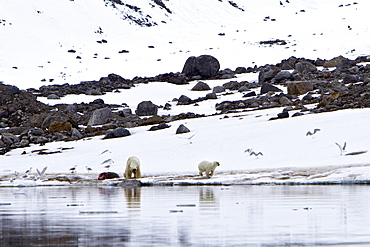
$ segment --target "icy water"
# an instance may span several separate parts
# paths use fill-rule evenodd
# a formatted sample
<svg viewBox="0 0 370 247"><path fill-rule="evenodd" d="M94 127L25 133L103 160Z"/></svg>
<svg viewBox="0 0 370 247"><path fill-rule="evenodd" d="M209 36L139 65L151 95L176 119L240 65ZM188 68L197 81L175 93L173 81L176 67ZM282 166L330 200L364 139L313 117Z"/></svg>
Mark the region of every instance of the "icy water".
<svg viewBox="0 0 370 247"><path fill-rule="evenodd" d="M159 186L130 189L118 187L40 187L0 188L0 246L168 246L370 246L370 187L357 185L353 186L212 186L166 187Z"/></svg>

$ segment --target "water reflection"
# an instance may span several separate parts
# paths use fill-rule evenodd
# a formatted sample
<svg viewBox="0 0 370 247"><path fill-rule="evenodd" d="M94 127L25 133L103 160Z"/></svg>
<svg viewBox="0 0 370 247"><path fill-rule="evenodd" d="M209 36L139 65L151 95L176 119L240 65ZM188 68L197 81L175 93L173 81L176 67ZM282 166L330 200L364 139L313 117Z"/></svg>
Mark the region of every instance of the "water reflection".
<svg viewBox="0 0 370 247"><path fill-rule="evenodd" d="M0 188L0 246L155 246L328 246L370 246L370 210L369 206L370 186L223 186L195 187L154 187L132 188L108 187L63 187L41 188Z"/></svg>
<svg viewBox="0 0 370 247"><path fill-rule="evenodd" d="M136 188L136 187L134 188L124 188L127 205L128 208L133 209L139 209L141 206L141 188Z"/></svg>

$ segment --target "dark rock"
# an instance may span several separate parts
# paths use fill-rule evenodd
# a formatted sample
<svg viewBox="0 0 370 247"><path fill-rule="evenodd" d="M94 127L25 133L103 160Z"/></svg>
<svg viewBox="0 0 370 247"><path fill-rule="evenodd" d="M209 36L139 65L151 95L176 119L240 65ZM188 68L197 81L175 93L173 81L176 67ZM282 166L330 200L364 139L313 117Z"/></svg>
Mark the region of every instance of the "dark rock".
<svg viewBox="0 0 370 247"><path fill-rule="evenodd" d="M230 69L226 69L219 71L218 75L218 79L230 79L235 77L235 72Z"/></svg>
<svg viewBox="0 0 370 247"><path fill-rule="evenodd" d="M42 129L38 128L32 128L34 129L30 129L28 132L29 135L40 136L44 134L44 131Z"/></svg>
<svg viewBox="0 0 370 247"><path fill-rule="evenodd" d="M165 123L161 123L155 126L153 126L148 130L150 131L154 131L163 129L168 128L171 126Z"/></svg>
<svg viewBox="0 0 370 247"><path fill-rule="evenodd" d="M225 88L222 86L215 86L213 89L213 93L218 93L225 92Z"/></svg>
<svg viewBox="0 0 370 247"><path fill-rule="evenodd" d="M278 116L277 114L278 118L288 118L289 116L289 112L287 111L283 111L283 112L278 114Z"/></svg>
<svg viewBox="0 0 370 247"><path fill-rule="evenodd" d="M177 134L187 133L191 131L184 125L182 124L177 128L176 133Z"/></svg>
<svg viewBox="0 0 370 247"><path fill-rule="evenodd" d="M59 99L61 98L57 95L55 94L51 94L47 96L47 99Z"/></svg>
<svg viewBox="0 0 370 247"><path fill-rule="evenodd" d="M273 85L268 83L264 83L263 85L262 83L260 94L264 94L270 92L282 92L282 90L277 87Z"/></svg>
<svg viewBox="0 0 370 247"><path fill-rule="evenodd" d="M293 104L292 103L290 99L284 95L282 95L281 97L280 95L279 103L284 106L289 105Z"/></svg>
<svg viewBox="0 0 370 247"><path fill-rule="evenodd" d="M295 65L298 59L295 57L293 56L291 57L286 60L282 60L280 67L281 70L291 70L295 68Z"/></svg>
<svg viewBox="0 0 370 247"><path fill-rule="evenodd" d="M89 89L84 93L87 95L102 95L102 92L98 89Z"/></svg>
<svg viewBox="0 0 370 247"><path fill-rule="evenodd" d="M143 125L150 125L162 123L164 122L164 119L161 117L157 115L156 115L154 116L153 116L144 120L142 124Z"/></svg>
<svg viewBox="0 0 370 247"><path fill-rule="evenodd" d="M100 125L105 124L109 122L113 116L111 109L107 107L99 109L98 109L94 111L87 124L92 126L95 125Z"/></svg>
<svg viewBox="0 0 370 247"><path fill-rule="evenodd" d="M288 82L287 83L287 89L288 95L301 95L313 90L313 86L311 82L307 81L290 81Z"/></svg>
<svg viewBox="0 0 370 247"><path fill-rule="evenodd" d="M275 79L275 81L279 82L288 80L292 78L292 74L288 71L281 71L277 73L274 79Z"/></svg>
<svg viewBox="0 0 370 247"><path fill-rule="evenodd" d="M181 74L179 74L177 75L171 76L167 81L170 83L178 85L181 85L188 84L187 80L186 79L185 75Z"/></svg>
<svg viewBox="0 0 370 247"><path fill-rule="evenodd" d="M16 136L10 133L2 133L0 137L0 139L2 142L3 143L7 146L11 146L15 143L20 141L20 139Z"/></svg>
<svg viewBox="0 0 370 247"><path fill-rule="evenodd" d="M223 88L231 90L237 90L243 85L240 83L235 81L231 81L223 84Z"/></svg>
<svg viewBox="0 0 370 247"><path fill-rule="evenodd" d="M250 89L248 87L244 85L245 86L241 86L238 90L238 92L243 92L250 91Z"/></svg>
<svg viewBox="0 0 370 247"><path fill-rule="evenodd" d="M136 114L139 116L144 116L157 115L158 110L158 106L157 106L150 101L144 101L140 103L139 104L137 107Z"/></svg>
<svg viewBox="0 0 370 247"><path fill-rule="evenodd" d="M335 67L340 69L349 68L353 66L357 62L353 61L349 60L349 59L342 56L338 56L326 62L325 61L324 67Z"/></svg>
<svg viewBox="0 0 370 247"><path fill-rule="evenodd" d="M130 108L125 108L119 111L118 112L119 116L124 117L128 117L133 114L132 113L132 112Z"/></svg>
<svg viewBox="0 0 370 247"><path fill-rule="evenodd" d="M51 133L55 133L65 131L71 131L72 127L72 124L69 122L54 122L52 123L51 123L48 129L49 132Z"/></svg>
<svg viewBox="0 0 370 247"><path fill-rule="evenodd" d="M96 99L93 101L92 102L93 104L104 105L104 100L99 98L97 99Z"/></svg>
<svg viewBox="0 0 370 247"><path fill-rule="evenodd" d="M317 70L316 66L309 62L305 61L301 62L300 62L295 65L296 72L297 71L299 72L297 73L304 74L302 75L306 74L317 71Z"/></svg>
<svg viewBox="0 0 370 247"><path fill-rule="evenodd" d="M293 114L292 117L295 117L304 115L304 114L300 112L297 112Z"/></svg>
<svg viewBox="0 0 370 247"><path fill-rule="evenodd" d="M192 100L188 97L184 95L181 95L179 99L178 100L177 106L178 105L188 105L192 103Z"/></svg>
<svg viewBox="0 0 370 247"><path fill-rule="evenodd" d="M216 76L220 68L220 66L219 62L215 57L208 55L201 55L203 56L195 57L189 57L185 63L182 72L184 74L188 77L196 76L198 75L207 78Z"/></svg>
<svg viewBox="0 0 370 247"><path fill-rule="evenodd" d="M190 90L193 91L204 91L211 90L211 89L208 84L205 83L201 81L200 81Z"/></svg>
<svg viewBox="0 0 370 247"><path fill-rule="evenodd" d="M359 77L356 75L352 75L346 74L343 78L343 83L346 84L351 83L355 83L359 81Z"/></svg>
<svg viewBox="0 0 370 247"><path fill-rule="evenodd" d="M206 95L206 99L217 99L217 97L216 93L209 93Z"/></svg>
<svg viewBox="0 0 370 247"><path fill-rule="evenodd" d="M171 107L172 105L168 103L167 102L163 108L165 110L171 110Z"/></svg>
<svg viewBox="0 0 370 247"><path fill-rule="evenodd" d="M107 139L114 138L123 137L131 135L129 130L126 129L121 127L119 127L115 129L114 130L109 132L105 135L103 139Z"/></svg>
<svg viewBox="0 0 370 247"><path fill-rule="evenodd" d="M72 128L71 132L71 136L72 140L77 140L82 138L83 137L81 133L75 128Z"/></svg>
<svg viewBox="0 0 370 247"><path fill-rule="evenodd" d="M252 92L249 92L243 95L243 98L247 97L251 97L256 96L256 93L254 91L250 91Z"/></svg>
<svg viewBox="0 0 370 247"><path fill-rule="evenodd" d="M261 83L269 81L275 77L280 70L279 68L274 65L266 65L260 69L260 72L258 77L259 83Z"/></svg>
<svg viewBox="0 0 370 247"><path fill-rule="evenodd" d="M244 67L238 67L235 69L235 73L238 74L247 73L248 72L246 68Z"/></svg>

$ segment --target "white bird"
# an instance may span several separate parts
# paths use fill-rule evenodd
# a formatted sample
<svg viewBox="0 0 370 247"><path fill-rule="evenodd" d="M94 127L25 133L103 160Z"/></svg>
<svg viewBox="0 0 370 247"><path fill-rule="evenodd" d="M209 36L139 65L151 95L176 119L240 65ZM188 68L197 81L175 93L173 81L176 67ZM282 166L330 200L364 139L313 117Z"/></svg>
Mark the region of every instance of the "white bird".
<svg viewBox="0 0 370 247"><path fill-rule="evenodd" d="M91 168L87 166L85 166L88 173L93 170L91 169L93 168Z"/></svg>
<svg viewBox="0 0 370 247"><path fill-rule="evenodd" d="M48 167L46 165L46 168L45 166L41 172L37 169L36 169L38 176L38 178L42 178L45 173L45 172Z"/></svg>
<svg viewBox="0 0 370 247"><path fill-rule="evenodd" d="M192 141L189 141L198 133L196 132L190 136L189 137L185 136L178 135L178 137L184 139L188 139L190 144L192 144ZM182 135L184 135L183 133Z"/></svg>
<svg viewBox="0 0 370 247"><path fill-rule="evenodd" d="M108 152L111 153L111 151L107 150L104 151L98 155L101 155Z"/></svg>
<svg viewBox="0 0 370 247"><path fill-rule="evenodd" d="M32 167L30 167L29 170L26 170L25 174L27 174L31 173Z"/></svg>
<svg viewBox="0 0 370 247"><path fill-rule="evenodd" d="M311 136L315 135L318 131L321 131L321 129L314 129L313 133L310 131L309 130L306 134L306 136Z"/></svg>
<svg viewBox="0 0 370 247"><path fill-rule="evenodd" d="M346 142L344 142L343 148L340 144L336 143L335 143L338 147L340 150L340 155L342 155L345 151L346 153L345 147L346 149Z"/></svg>
<svg viewBox="0 0 370 247"><path fill-rule="evenodd" d="M72 171L71 172L71 173L75 173L76 171L76 169L77 165L76 165L68 170Z"/></svg>
<svg viewBox="0 0 370 247"><path fill-rule="evenodd" d="M109 165L115 162L111 159L108 159L104 161L100 164L103 165L108 164Z"/></svg>
<svg viewBox="0 0 370 247"><path fill-rule="evenodd" d="M261 152L254 152L252 148L249 148L244 151L246 154L246 152L250 154L248 155L251 156L253 155L257 157L257 159L259 155L263 156L263 153Z"/></svg>
<svg viewBox="0 0 370 247"><path fill-rule="evenodd" d="M253 155L258 157L259 155L263 156L263 153L261 152L255 153L253 150L250 154L251 157Z"/></svg>

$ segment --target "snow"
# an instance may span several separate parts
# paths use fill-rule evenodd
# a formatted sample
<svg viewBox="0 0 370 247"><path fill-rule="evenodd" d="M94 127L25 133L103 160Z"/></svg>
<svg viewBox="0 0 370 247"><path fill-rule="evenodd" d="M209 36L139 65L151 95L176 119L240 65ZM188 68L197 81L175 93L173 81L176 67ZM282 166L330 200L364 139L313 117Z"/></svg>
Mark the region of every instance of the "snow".
<svg viewBox="0 0 370 247"><path fill-rule="evenodd" d="M370 35L366 22L370 2L364 0L341 7L342 1L291 1L280 6L279 1L233 1L246 11L238 10L225 1L182 1L178 0L164 1L173 14L156 6L152 7L147 0L123 2L140 7L142 12L151 16L158 25L153 27L140 27L121 18L128 10L122 6L105 6L103 1L90 1L82 0L53 2L40 0L30 2L2 0L0 4L0 19L6 20L5 25L0 26L0 48L0 81L23 88L37 88L46 84L78 83L82 81L96 80L113 72L127 78L180 71L187 57L208 54L215 56L221 62L221 68L234 68L276 63L291 56L328 59L340 55L352 58L370 54L370 47L367 43ZM1 186L63 185L67 182L34 180L20 178L26 170L32 167L30 178L47 166L45 178L65 176L70 177L78 176L89 181L95 181L99 173L107 170L101 164L108 159L113 159L110 170L122 175L127 158L133 154L140 158L142 165L142 182L159 184L235 184L294 183L298 184L317 183L362 183L370 180L369 152L356 155L344 155L351 152L368 151L370 131L367 125L370 117L370 109L344 110L269 121L284 109L274 108L263 110L243 112L170 122L171 127L163 130L149 132L150 125L129 129L132 135L127 137L105 140L100 136L72 142L60 142L48 143L44 146L33 145L26 148L13 150L1 158L0 168ZM186 85L176 85L160 82L139 85L131 89L102 96L69 95L59 100L38 99L47 104L85 102L101 98L107 103L126 104L134 111L139 101L150 100L157 105L172 104L171 111L160 110L159 114L175 114L190 112L209 115L216 114L215 104L227 100L239 100L243 94L218 95L218 99L200 102L198 106L176 106L172 99L185 95L193 99L205 96L205 92L189 91L198 81ZM198 176L197 165L202 160L218 161L222 164L217 168L214 177L207 179ZM288 42L287 46L261 46L258 41L282 38ZM232 80L253 82L257 80L258 74L243 74ZM176 135L176 129L182 123L192 131L188 134ZM247 148L263 153L263 157L248 156ZM206 81L211 88L231 80ZM61 151L55 154L41 155L33 150ZM335 143L343 144L347 142L346 152L342 154ZM321 129L313 136L306 136L306 132ZM69 169L77 165L76 174L71 174ZM20 174L16 180L10 181L16 171ZM109 42L100 44L95 41L105 39ZM117 52L124 49L131 52L121 54ZM68 53L68 49L74 49L77 53ZM87 173L86 166L93 169ZM103 33L97 32L101 26ZM103 182L110 184L116 181Z"/></svg>

